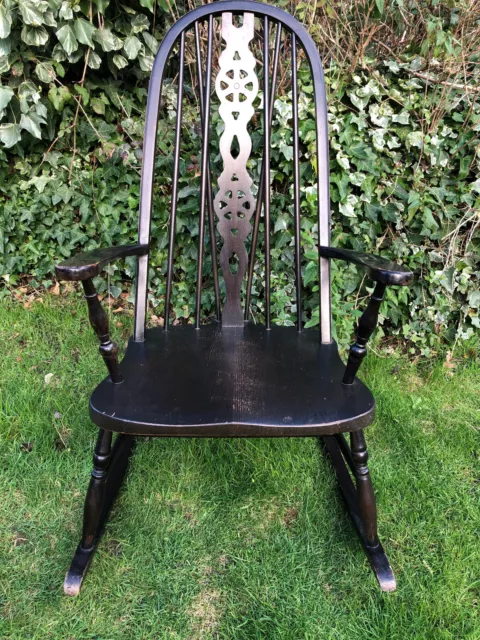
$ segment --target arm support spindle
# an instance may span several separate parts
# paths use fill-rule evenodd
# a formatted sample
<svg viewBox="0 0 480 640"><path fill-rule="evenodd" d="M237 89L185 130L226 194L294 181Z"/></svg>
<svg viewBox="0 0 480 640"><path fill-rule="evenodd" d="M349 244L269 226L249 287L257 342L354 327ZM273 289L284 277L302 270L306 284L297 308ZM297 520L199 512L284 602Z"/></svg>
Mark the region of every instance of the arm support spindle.
<svg viewBox="0 0 480 640"><path fill-rule="evenodd" d="M366 344L377 326L379 310L384 294L386 286L385 284L378 282L376 286L365 311L359 321L356 333L356 342L351 346L347 364L343 379L343 383L347 385L353 384L355 377L360 365L366 354Z"/></svg>
<svg viewBox="0 0 480 640"><path fill-rule="evenodd" d="M117 384L123 381L118 362L118 345L110 339L108 317L100 303L97 292L91 279L82 280L82 283L89 311L89 317L90 323L100 342L99 351L104 360L110 375L111 382Z"/></svg>
<svg viewBox="0 0 480 640"><path fill-rule="evenodd" d="M319 246L319 253L321 257L338 259L361 266L369 277L376 283L375 288L365 311L359 321L356 333L356 342L351 346L346 368L342 382L347 385L353 384L357 372L366 354L366 344L377 326L379 310L387 285L409 285L413 279L413 273L406 267L378 256L351 250L332 247Z"/></svg>
<svg viewBox="0 0 480 640"><path fill-rule="evenodd" d="M92 278L97 276L107 264L117 259L135 255L140 256L148 253L149 245L129 245L125 246L103 248L77 254L59 264L55 268L56 275L59 280L70 281L81 281L84 291L89 311L89 317L90 323L100 341L99 351L103 358L109 372L111 381L116 384L121 383L123 379L120 372L118 361L118 346L110 339L108 318L98 299L98 295L93 283Z"/></svg>

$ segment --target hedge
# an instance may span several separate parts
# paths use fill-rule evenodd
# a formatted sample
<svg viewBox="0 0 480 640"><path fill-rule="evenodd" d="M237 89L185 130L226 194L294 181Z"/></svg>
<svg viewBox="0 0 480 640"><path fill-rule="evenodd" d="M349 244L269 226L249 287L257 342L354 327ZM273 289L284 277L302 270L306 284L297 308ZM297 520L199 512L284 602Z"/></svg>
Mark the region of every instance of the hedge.
<svg viewBox="0 0 480 640"><path fill-rule="evenodd" d="M390 288L382 312L380 333L406 340L411 351L428 355L442 343L472 338L480 327L479 253L480 197L478 55L474 45L479 15L470 7L449 8L448 3L352 2L317 7L315 2L275 2L292 11L309 27L324 57L328 89L331 160L332 241L335 245L375 252L403 262L415 270L416 280L410 288ZM164 0L121 3L105 1L5 0L0 7L0 267L4 295L26 280L34 287L51 287L55 262L78 251L136 240L143 128L149 74L160 39L176 17L193 6ZM296 318L293 278L292 159L291 89L285 77L276 100L272 142L273 230L272 255L273 313L277 323L292 324ZM173 293L173 316L180 322L191 321L194 310L194 281L197 255L200 136L192 75L187 72L178 218L177 269ZM304 318L309 327L318 324L316 200L312 89L303 61L300 70L301 157ZM162 312L166 263L173 124L176 112L176 66L172 65L164 91L159 129L154 198L153 243L149 298L155 315ZM342 344L348 340L370 284L354 266L332 264L335 333ZM129 290L135 262L129 259L125 265L113 265L100 286L114 297ZM260 242L255 272L252 317L262 320L263 260ZM214 313L208 241L205 271L204 320ZM258 184L261 161L254 153L248 169ZM252 131L256 150L260 147L263 123L259 117ZM218 177L221 158L212 142L212 171ZM221 130L217 108L212 109L212 133ZM193 70L192 41L187 46L187 64Z"/></svg>

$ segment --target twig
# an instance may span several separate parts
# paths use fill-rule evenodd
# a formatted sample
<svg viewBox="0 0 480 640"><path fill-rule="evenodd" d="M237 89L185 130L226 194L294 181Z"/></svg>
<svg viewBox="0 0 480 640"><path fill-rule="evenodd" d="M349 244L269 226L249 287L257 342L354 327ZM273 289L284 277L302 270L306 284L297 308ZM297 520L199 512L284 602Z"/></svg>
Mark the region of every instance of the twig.
<svg viewBox="0 0 480 640"><path fill-rule="evenodd" d="M39 166L39 168L42 166L45 161L47 156L53 148L60 138L60 136L57 136L53 141L47 150L44 154L42 158L42 160ZM67 126L67 130L71 128L73 126L71 125L70 124L68 128Z"/></svg>
<svg viewBox="0 0 480 640"><path fill-rule="evenodd" d="M363 287L364 282L366 278L366 274L364 274L361 281L360 285L357 290L357 294L355 300L354 307L355 311L358 307L358 303L359 297Z"/></svg>
<svg viewBox="0 0 480 640"><path fill-rule="evenodd" d="M476 93L480 93L480 87L474 87L467 85L462 84L439 79L419 72L414 71L410 69L406 68L406 71L410 74L426 81L433 84L438 84L447 87L464 90L467 94L469 92ZM395 58L399 62L403 64L403 62L388 45L380 41L376 40L377 43L389 51Z"/></svg>
<svg viewBox="0 0 480 640"><path fill-rule="evenodd" d="M71 182L71 178L73 170L74 162L77 151L77 126L78 116L81 105L82 96L79 96L79 99L77 103L77 108L75 114L74 120L72 125L73 129L73 150L72 157L69 170L68 181L70 185ZM91 49L88 48L85 58L85 63L82 76L79 85L83 87L85 80L89 57Z"/></svg>
<svg viewBox="0 0 480 640"><path fill-rule="evenodd" d="M81 97L73 96L72 96L75 101L76 101L78 105L79 103L80 109L90 125L101 141L105 143L108 142L99 132L94 125L86 112L81 104ZM54 81L56 82L61 86L66 86L57 79Z"/></svg>

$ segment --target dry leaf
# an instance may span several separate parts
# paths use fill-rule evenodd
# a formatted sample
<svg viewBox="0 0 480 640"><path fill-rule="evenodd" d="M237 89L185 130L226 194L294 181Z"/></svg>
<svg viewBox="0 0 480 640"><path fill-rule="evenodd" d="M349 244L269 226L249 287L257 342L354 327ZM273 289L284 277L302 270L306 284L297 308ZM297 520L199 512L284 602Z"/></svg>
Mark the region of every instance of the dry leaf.
<svg viewBox="0 0 480 640"><path fill-rule="evenodd" d="M447 368L447 373L449 376L453 376L454 372L454 370L457 366L455 362L453 362L452 357L452 352L448 351L446 357L444 364L443 362L443 366L446 370Z"/></svg>
<svg viewBox="0 0 480 640"><path fill-rule="evenodd" d="M443 364L444 368L451 369L455 369L457 365L456 364L452 359L452 352L448 351L446 357L445 361Z"/></svg>

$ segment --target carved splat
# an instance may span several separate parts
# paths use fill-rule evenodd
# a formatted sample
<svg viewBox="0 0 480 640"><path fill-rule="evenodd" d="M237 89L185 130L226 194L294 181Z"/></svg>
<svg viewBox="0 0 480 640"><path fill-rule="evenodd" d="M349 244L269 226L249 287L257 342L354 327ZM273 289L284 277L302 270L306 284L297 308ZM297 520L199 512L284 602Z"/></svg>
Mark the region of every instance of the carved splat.
<svg viewBox="0 0 480 640"><path fill-rule="evenodd" d="M243 313L240 298L242 282L246 271L248 258L245 246L245 241L251 230L250 220L255 208L255 200L251 191L252 181L247 171L247 162L251 153L252 141L246 128L254 113L253 102L258 92L258 79L255 73L255 59L248 46L254 35L254 14L244 13L242 27L234 27L231 13L222 13L222 36L227 45L219 59L220 70L216 80L216 92L220 100L219 113L226 126L219 143L220 151L224 165L223 171L218 180L219 189L214 202L214 209L219 220L217 228L224 241L220 256L220 262L226 286L226 301L222 320L223 326L243 326Z"/></svg>

